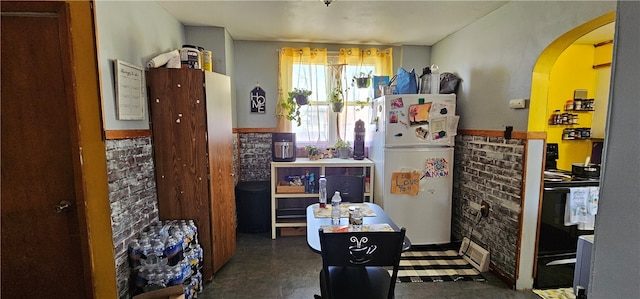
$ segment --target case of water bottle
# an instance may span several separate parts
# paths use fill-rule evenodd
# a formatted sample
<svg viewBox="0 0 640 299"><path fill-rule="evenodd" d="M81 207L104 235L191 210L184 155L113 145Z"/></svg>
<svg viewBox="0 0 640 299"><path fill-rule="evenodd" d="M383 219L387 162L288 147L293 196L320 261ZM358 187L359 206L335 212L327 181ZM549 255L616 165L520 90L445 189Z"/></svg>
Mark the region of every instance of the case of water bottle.
<svg viewBox="0 0 640 299"><path fill-rule="evenodd" d="M132 295L138 294L171 286L182 285L186 299L196 298L202 290L202 267L203 251L198 242L197 228L193 220L167 220L153 222L149 228L139 234L138 238L131 241L128 247L129 264L133 272Z"/></svg>

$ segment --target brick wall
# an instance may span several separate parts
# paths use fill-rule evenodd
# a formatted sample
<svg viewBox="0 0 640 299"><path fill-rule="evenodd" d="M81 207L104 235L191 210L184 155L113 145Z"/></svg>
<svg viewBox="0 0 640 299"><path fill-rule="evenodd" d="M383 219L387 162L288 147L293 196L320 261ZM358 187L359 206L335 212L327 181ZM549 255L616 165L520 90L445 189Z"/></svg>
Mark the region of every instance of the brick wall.
<svg viewBox="0 0 640 299"><path fill-rule="evenodd" d="M237 148L239 152L239 176L238 181L259 181L270 180L270 164L272 160L271 139L273 134L269 133L238 133L238 143Z"/></svg>
<svg viewBox="0 0 640 299"><path fill-rule="evenodd" d="M452 232L454 239L459 241L468 236L473 227L472 240L490 251L492 268L508 278L515 281L517 250L519 231L519 220L521 215L523 168L525 140L494 137L463 135L458 135L456 139L453 196ZM483 219L474 227L479 209L472 206L472 202L480 206L482 200L487 201L491 207L489 216Z"/></svg>
<svg viewBox="0 0 640 299"><path fill-rule="evenodd" d="M151 137L131 139L106 140L106 149L109 192L114 249L116 265L116 276L118 287L119 298L129 298L129 287L130 271L127 258L127 246L130 241L153 221L158 219L158 213L155 178L151 141Z"/></svg>

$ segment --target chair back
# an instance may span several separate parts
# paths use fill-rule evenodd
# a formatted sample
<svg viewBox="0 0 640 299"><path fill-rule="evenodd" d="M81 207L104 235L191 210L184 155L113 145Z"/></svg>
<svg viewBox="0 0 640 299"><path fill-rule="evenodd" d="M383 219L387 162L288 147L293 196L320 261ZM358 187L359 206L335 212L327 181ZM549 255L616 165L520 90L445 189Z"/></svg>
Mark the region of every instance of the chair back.
<svg viewBox="0 0 640 299"><path fill-rule="evenodd" d="M406 230L403 226L400 231L390 232L329 232L325 233L321 227L319 230L323 268L322 274L326 275L325 281L330 281L329 276L329 267L359 267L363 268L376 267L393 267L390 280L389 291L387 298L392 298L395 286Z"/></svg>
<svg viewBox="0 0 640 299"><path fill-rule="evenodd" d="M327 194L330 198L335 192L335 191L339 191L343 202L360 203L364 201L364 178L360 176L348 175L330 175L326 176L327 182Z"/></svg>

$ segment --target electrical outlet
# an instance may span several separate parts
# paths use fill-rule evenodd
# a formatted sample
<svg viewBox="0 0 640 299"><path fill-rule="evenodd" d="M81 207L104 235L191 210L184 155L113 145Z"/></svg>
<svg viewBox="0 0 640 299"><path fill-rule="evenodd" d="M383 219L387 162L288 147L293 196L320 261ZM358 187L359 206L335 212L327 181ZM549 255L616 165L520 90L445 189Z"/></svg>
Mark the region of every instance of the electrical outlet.
<svg viewBox="0 0 640 299"><path fill-rule="evenodd" d="M480 211L482 215L482 217L488 217L490 209L490 207L489 203L484 200L482 200L482 202L480 206Z"/></svg>

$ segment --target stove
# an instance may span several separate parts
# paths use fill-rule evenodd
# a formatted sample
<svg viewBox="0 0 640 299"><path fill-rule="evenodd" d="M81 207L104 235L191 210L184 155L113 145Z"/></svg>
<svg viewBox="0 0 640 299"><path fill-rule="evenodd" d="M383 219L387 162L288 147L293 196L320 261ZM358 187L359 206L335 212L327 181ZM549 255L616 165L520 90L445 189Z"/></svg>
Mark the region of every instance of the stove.
<svg viewBox="0 0 640 299"><path fill-rule="evenodd" d="M599 178L589 178L572 175L571 171L556 169L545 169L544 174L544 191L542 200L539 230L536 276L534 280L534 287L539 289L546 288L571 287L573 283L573 276L575 265L578 238L582 235L593 234L593 230L579 230L576 225L564 226L564 215L567 195L572 187L584 187L599 186Z"/></svg>

